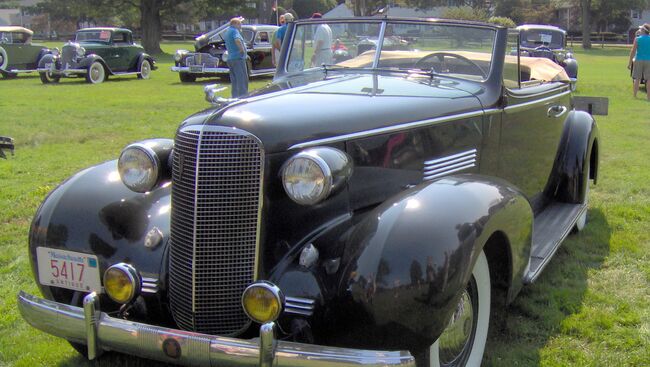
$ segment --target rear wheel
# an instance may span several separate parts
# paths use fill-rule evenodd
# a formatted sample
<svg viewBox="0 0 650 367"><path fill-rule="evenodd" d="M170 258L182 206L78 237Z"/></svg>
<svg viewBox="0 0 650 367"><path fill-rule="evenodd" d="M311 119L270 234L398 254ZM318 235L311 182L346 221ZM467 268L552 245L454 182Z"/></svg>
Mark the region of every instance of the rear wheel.
<svg viewBox="0 0 650 367"><path fill-rule="evenodd" d="M0 69L7 69L8 65L8 59L7 54L4 48L2 47L0 47Z"/></svg>
<svg viewBox="0 0 650 367"><path fill-rule="evenodd" d="M106 72L103 65L99 62L95 60L90 66L86 75L87 82L94 84L98 84L103 82L106 78Z"/></svg>
<svg viewBox="0 0 650 367"><path fill-rule="evenodd" d="M191 82L195 82L196 78L194 75L186 73L182 73L182 71L179 75L180 81L184 83Z"/></svg>
<svg viewBox="0 0 650 367"><path fill-rule="evenodd" d="M151 74L151 64L148 59L143 59L140 64L139 67L139 71L138 78L141 79L149 79Z"/></svg>
<svg viewBox="0 0 650 367"><path fill-rule="evenodd" d="M471 278L461 295L455 311L442 335L429 349L427 355L429 359L427 366L432 367L443 367L480 366L487 338L490 314L490 296L491 290L489 266L485 254L481 252L474 267Z"/></svg>

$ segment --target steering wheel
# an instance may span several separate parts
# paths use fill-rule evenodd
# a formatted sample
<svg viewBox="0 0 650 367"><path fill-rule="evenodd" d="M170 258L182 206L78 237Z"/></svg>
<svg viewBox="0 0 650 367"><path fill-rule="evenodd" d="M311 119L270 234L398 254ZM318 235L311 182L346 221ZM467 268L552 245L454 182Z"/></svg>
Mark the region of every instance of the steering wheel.
<svg viewBox="0 0 650 367"><path fill-rule="evenodd" d="M451 57L459 60L469 65L479 73L477 74L485 78L487 75L483 69L475 62L465 57L458 54L447 52L435 52L425 56L420 59L415 63L414 68L421 69L432 69L435 73L444 72L449 72L449 70L437 70L432 66L427 68L425 63L432 59L437 58L437 62L443 65L445 57Z"/></svg>

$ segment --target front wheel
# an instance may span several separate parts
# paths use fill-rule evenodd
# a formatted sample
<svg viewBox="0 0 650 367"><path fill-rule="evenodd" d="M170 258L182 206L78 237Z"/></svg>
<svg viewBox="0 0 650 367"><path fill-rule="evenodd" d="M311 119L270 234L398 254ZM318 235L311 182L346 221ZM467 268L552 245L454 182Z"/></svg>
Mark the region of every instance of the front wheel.
<svg viewBox="0 0 650 367"><path fill-rule="evenodd" d="M441 367L480 366L487 338L490 314L490 301L491 288L489 266L485 255L482 251L474 266L471 278L461 295L455 310L446 328L441 336L429 349L428 354L429 360L427 366L432 367Z"/></svg>
<svg viewBox="0 0 650 367"><path fill-rule="evenodd" d="M579 216L576 222L574 229L575 232L579 232L583 231L586 226L587 220L587 209L585 208L584 212ZM587 164L586 174L585 178L586 182L584 202L583 202L585 206L587 206L589 197L590 189L589 177L590 175L590 168Z"/></svg>
<svg viewBox="0 0 650 367"><path fill-rule="evenodd" d="M191 82L195 82L196 78L194 75L186 73L182 73L182 71L179 75L180 81L184 83Z"/></svg>
<svg viewBox="0 0 650 367"><path fill-rule="evenodd" d="M143 59L140 64L139 67L139 71L138 78L141 79L149 79L151 75L151 64L148 59Z"/></svg>
<svg viewBox="0 0 650 367"><path fill-rule="evenodd" d="M87 82L94 84L98 84L103 82L106 78L106 72L103 65L99 62L95 60L90 66L86 75Z"/></svg>
<svg viewBox="0 0 650 367"><path fill-rule="evenodd" d="M39 75L41 80L43 84L56 83L60 82L60 76L52 74L51 72L40 72Z"/></svg>

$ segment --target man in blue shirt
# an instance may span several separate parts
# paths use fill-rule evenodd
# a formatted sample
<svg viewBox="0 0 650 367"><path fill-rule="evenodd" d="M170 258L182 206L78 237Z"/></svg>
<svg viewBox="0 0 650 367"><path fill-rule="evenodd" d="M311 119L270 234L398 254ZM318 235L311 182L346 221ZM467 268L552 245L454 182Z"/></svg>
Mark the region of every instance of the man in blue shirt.
<svg viewBox="0 0 650 367"><path fill-rule="evenodd" d="M275 33L274 38L272 44L273 54L272 52L273 66L277 65L279 58L282 42L287 29L287 23L292 21L295 19L291 13L287 13L280 16L280 21L281 25Z"/></svg>
<svg viewBox="0 0 650 367"><path fill-rule="evenodd" d="M248 76L246 59L247 53L245 42L240 32L242 19L243 18L237 17L230 20L230 27L225 31L224 36L225 45L228 52L227 65L228 63L232 92L232 98L238 98L248 93Z"/></svg>

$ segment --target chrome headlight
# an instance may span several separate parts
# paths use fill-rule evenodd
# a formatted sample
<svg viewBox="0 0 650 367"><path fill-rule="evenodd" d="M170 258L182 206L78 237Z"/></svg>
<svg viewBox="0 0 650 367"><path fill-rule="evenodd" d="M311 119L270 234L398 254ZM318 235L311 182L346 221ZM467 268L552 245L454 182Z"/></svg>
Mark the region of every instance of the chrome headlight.
<svg viewBox="0 0 650 367"><path fill-rule="evenodd" d="M79 59L80 58L84 57L86 51L85 48L81 47L77 47L76 51L76 55Z"/></svg>
<svg viewBox="0 0 650 367"><path fill-rule="evenodd" d="M301 205L313 205L319 203L341 187L348 180L352 173L352 165L350 157L345 153L337 149L328 147L319 147L303 151L290 158L281 169L282 180L285 191L292 200Z"/></svg>
<svg viewBox="0 0 650 367"><path fill-rule="evenodd" d="M223 62L227 62L228 60L229 54L228 56L228 51L224 51L224 52L221 57L221 59Z"/></svg>
<svg viewBox="0 0 650 367"><path fill-rule="evenodd" d="M152 139L141 142L132 144L126 147L122 152L118 160L118 170L123 183L130 189L136 192L144 193L151 190L163 177L167 167L167 163L173 143L170 139Z"/></svg>
<svg viewBox="0 0 650 367"><path fill-rule="evenodd" d="M183 59L182 58L190 51L184 50L177 50L174 55L174 61L178 63L179 62Z"/></svg>
<svg viewBox="0 0 650 367"><path fill-rule="evenodd" d="M119 263L111 266L105 271L103 278L104 289L111 299L120 304L125 304L131 301L140 293L141 287L141 277L134 267L125 263Z"/></svg>
<svg viewBox="0 0 650 367"><path fill-rule="evenodd" d="M60 51L59 49L55 47L56 48L51 49L51 54L54 56L58 56L60 55Z"/></svg>

